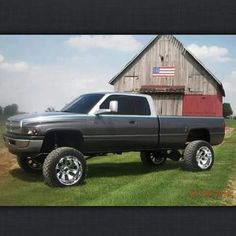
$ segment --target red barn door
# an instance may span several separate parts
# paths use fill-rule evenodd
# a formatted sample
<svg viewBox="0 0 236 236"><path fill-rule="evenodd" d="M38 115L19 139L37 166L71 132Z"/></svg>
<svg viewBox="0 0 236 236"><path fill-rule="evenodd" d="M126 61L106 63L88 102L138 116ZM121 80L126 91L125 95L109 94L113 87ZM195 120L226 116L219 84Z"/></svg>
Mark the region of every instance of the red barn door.
<svg viewBox="0 0 236 236"><path fill-rule="evenodd" d="M183 115L188 116L222 116L222 97L219 95L186 95L184 96L183 107Z"/></svg>

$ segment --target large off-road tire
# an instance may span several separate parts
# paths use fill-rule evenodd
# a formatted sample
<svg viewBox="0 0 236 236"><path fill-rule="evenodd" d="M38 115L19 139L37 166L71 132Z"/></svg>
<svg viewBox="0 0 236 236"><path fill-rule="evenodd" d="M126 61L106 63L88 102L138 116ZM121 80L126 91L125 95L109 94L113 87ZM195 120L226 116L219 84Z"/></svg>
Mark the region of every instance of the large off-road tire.
<svg viewBox="0 0 236 236"><path fill-rule="evenodd" d="M202 140L198 140L196 141L190 142L185 149L184 154L184 166L187 170L194 171L203 171L210 170L213 165L214 161L214 152L212 146L207 142Z"/></svg>
<svg viewBox="0 0 236 236"><path fill-rule="evenodd" d="M166 160L166 157L161 154L163 153L159 152L141 152L140 155L141 160L143 164L143 165L148 166L160 166L164 164Z"/></svg>
<svg viewBox="0 0 236 236"><path fill-rule="evenodd" d="M31 173L41 173L42 171L42 169L43 163L36 158L33 158L29 156L25 155L18 155L17 157L17 161L20 168L26 172Z"/></svg>
<svg viewBox="0 0 236 236"><path fill-rule="evenodd" d="M87 173L86 161L82 153L77 150L73 148L67 147L61 147L56 149L49 153L44 162L43 167L43 174L45 183L51 186L55 186L60 187L80 185L83 183Z"/></svg>

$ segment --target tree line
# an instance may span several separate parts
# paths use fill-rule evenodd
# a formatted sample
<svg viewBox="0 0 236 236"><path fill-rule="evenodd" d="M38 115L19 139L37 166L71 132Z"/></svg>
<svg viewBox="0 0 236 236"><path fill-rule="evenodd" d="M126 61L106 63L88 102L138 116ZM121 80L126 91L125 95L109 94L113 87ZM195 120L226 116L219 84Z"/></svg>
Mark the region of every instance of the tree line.
<svg viewBox="0 0 236 236"><path fill-rule="evenodd" d="M0 115L4 115L11 116L24 113L25 112L19 112L19 106L16 104L10 104L12 105L8 105L4 107L0 106ZM55 108L51 106L49 108L48 106L45 110L45 112L54 112L55 110Z"/></svg>
<svg viewBox="0 0 236 236"><path fill-rule="evenodd" d="M231 107L230 103L224 103L223 106L223 116L226 118L228 118L232 116L233 115L233 111Z"/></svg>
<svg viewBox="0 0 236 236"><path fill-rule="evenodd" d="M0 115L6 115L10 116L15 115L19 113L18 109L18 105L16 104L10 104L12 105L8 105L4 107L0 106Z"/></svg>

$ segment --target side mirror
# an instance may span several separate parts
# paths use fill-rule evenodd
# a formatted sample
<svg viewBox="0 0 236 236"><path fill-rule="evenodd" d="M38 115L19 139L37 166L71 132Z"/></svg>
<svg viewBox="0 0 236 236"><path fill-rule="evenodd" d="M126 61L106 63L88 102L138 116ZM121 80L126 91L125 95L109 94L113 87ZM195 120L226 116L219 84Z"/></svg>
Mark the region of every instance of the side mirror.
<svg viewBox="0 0 236 236"><path fill-rule="evenodd" d="M118 101L110 101L109 108L110 112L115 113L119 112L118 111Z"/></svg>
<svg viewBox="0 0 236 236"><path fill-rule="evenodd" d="M109 105L109 109L100 109L94 114L99 115L105 113L117 113L118 111L118 101L110 101Z"/></svg>

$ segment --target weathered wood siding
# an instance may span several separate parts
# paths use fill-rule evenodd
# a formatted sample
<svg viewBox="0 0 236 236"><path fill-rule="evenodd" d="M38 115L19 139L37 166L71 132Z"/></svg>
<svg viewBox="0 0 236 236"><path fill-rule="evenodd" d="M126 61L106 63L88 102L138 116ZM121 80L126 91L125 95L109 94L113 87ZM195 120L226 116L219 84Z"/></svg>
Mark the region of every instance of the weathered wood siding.
<svg viewBox="0 0 236 236"><path fill-rule="evenodd" d="M142 85L161 85L176 86L185 85L185 94L192 94L215 95L217 94L217 82L199 65L197 61L190 56L184 49L182 45L172 35L163 35L131 66L117 78L114 84L114 90L121 92L138 92ZM182 100L180 95L152 95L156 104L156 109L158 114L169 115L182 115ZM175 77L152 77L152 68L159 66L175 66Z"/></svg>
<svg viewBox="0 0 236 236"><path fill-rule="evenodd" d="M181 95L174 95L156 94L158 95L154 94L156 95L152 95L156 109L157 114L160 115L182 115L182 110L183 96Z"/></svg>
<svg viewBox="0 0 236 236"><path fill-rule="evenodd" d="M139 60L124 73L121 77L117 79L114 85L115 91L134 91L138 89L143 85L186 85L186 93L190 93L189 94L198 92L204 94L208 94L213 95L217 94L217 83L198 65L199 64L186 54L182 48L182 45L172 36L166 35L168 36L163 35ZM175 66L175 77L152 77L152 68L156 66ZM130 86L127 86L128 77L132 79L135 77L135 85L129 89ZM164 57L162 62L161 57Z"/></svg>

